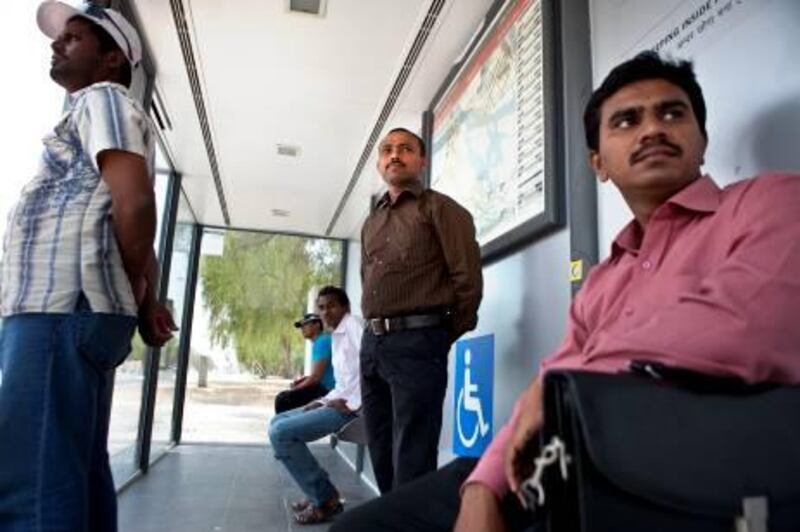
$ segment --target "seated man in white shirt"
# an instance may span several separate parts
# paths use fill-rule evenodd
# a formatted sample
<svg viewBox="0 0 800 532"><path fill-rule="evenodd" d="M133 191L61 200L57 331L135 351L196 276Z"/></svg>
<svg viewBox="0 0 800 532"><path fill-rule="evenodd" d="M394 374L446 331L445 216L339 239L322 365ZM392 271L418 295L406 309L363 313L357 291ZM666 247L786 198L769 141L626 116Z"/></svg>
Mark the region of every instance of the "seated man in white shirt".
<svg viewBox="0 0 800 532"><path fill-rule="evenodd" d="M305 444L336 432L355 417L361 404L359 355L364 324L359 319L351 315L349 299L345 291L337 287L327 286L320 290L317 301L319 315L332 332L332 362L336 387L323 397L304 406L278 414L270 421L269 436L277 459L282 462L308 499L292 504L297 524L314 524L326 521L343 509L339 494L329 479L327 472L321 467Z"/></svg>

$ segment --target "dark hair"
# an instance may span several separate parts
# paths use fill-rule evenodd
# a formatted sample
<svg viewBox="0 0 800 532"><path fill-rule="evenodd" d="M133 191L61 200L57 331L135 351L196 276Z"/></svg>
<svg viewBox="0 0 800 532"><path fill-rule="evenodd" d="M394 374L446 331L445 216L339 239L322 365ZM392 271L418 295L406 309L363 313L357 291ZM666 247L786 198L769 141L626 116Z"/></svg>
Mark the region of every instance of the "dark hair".
<svg viewBox="0 0 800 532"><path fill-rule="evenodd" d="M696 79L692 62L684 60L680 61L666 60L653 51L648 50L640 53L633 58L615 67L604 80L599 88L595 90L586 106L583 117L586 141L590 150L597 151L599 147L599 134L601 118L601 108L604 102L625 86L642 80L662 79L679 87L687 94L702 134L707 140L706 123L706 108L702 91Z"/></svg>
<svg viewBox="0 0 800 532"><path fill-rule="evenodd" d="M115 80L126 87L130 87L132 79L132 70L131 65L127 57L112 36L103 28L85 17L76 16L72 19L78 18L86 22L90 30L99 42L99 48L102 53L106 53L114 51L119 51L126 59L121 68L117 71Z"/></svg>
<svg viewBox="0 0 800 532"><path fill-rule="evenodd" d="M414 133L402 127L398 127L390 130L387 135L394 133L399 132L405 133L415 138L419 145L420 149L420 153L422 157L426 157L426 145L424 141L421 137Z"/></svg>
<svg viewBox="0 0 800 532"><path fill-rule="evenodd" d="M350 302L346 292L342 289L338 287L328 285L322 288L319 292L317 298L324 296L334 296L342 306L349 310L350 308Z"/></svg>

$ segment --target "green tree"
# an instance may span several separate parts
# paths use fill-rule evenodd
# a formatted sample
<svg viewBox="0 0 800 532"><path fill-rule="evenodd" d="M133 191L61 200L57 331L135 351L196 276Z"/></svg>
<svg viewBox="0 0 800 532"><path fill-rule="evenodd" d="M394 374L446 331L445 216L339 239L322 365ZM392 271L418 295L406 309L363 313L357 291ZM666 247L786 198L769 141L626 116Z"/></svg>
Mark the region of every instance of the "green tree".
<svg viewBox="0 0 800 532"><path fill-rule="evenodd" d="M291 376L302 369L304 347L303 340L291 323L305 310L307 294L312 287L338 283L341 260L341 244L335 241L247 232L228 231L224 238L224 250L222 256L203 256L201 267L201 278L204 301L210 316L209 322L211 341L223 347L234 345L239 363L261 377L269 375Z"/></svg>

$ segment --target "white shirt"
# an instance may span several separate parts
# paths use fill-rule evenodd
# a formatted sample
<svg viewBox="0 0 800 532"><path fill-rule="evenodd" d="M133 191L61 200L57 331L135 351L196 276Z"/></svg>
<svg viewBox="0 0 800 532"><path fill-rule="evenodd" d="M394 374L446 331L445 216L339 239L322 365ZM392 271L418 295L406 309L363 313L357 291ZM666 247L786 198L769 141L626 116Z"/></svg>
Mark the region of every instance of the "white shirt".
<svg viewBox="0 0 800 532"><path fill-rule="evenodd" d="M25 313L72 313L81 292L85 294L93 311L135 316L137 310L113 230L110 192L97 167L97 155L104 150L120 150L140 155L147 161L148 172L152 180L155 149L152 127L141 105L130 97L126 88L112 82L100 82L70 94L70 106L52 132L43 139L44 148L38 171L23 190L19 202L10 213L4 244L5 250L0 297L3 316Z"/></svg>
<svg viewBox="0 0 800 532"><path fill-rule="evenodd" d="M320 401L326 404L333 400L344 399L348 408L354 411L360 408L361 404L360 375L360 349L364 327L363 320L347 313L332 334L332 360L335 382L335 388L326 395Z"/></svg>

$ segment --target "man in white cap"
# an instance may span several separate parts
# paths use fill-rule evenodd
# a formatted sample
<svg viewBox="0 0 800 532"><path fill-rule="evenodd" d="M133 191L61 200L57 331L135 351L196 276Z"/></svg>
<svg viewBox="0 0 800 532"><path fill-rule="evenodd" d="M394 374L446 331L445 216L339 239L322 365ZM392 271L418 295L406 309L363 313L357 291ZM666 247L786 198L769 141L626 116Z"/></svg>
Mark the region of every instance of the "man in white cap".
<svg viewBox="0 0 800 532"><path fill-rule="evenodd" d="M141 43L135 30L119 13L89 4L77 8L51 0L40 5L36 19L42 32L54 39L51 78L69 92L69 108L45 138L40 166L9 215L0 296L3 323L0 339L0 531L116 531L116 498L108 460L107 441L114 368L126 358L137 321L141 336L151 346L161 346L170 338L175 327L170 313L156 301L157 267L153 252L156 212L153 188L154 136L145 111L127 92L132 70L141 59Z"/></svg>

